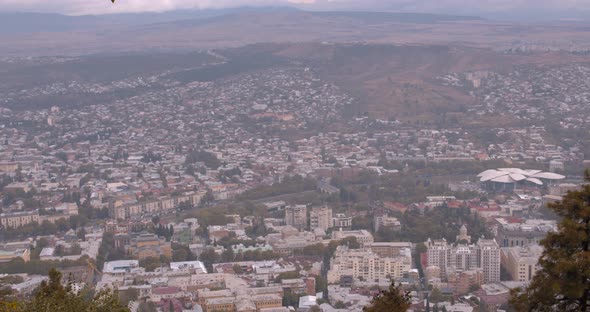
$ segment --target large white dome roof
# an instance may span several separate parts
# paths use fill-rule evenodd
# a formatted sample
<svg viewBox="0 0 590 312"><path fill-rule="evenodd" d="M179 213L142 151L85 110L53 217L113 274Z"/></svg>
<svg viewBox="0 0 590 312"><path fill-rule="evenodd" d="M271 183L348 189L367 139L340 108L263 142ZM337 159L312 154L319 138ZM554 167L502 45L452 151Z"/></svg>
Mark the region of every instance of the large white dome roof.
<svg viewBox="0 0 590 312"><path fill-rule="evenodd" d="M490 181L500 183L513 183L523 181L527 181L539 185L543 185L543 180L560 180L565 178L565 176L550 172L544 172L540 170L525 170L517 168L501 168L497 169L493 169L484 171L477 175L480 179L481 182Z"/></svg>

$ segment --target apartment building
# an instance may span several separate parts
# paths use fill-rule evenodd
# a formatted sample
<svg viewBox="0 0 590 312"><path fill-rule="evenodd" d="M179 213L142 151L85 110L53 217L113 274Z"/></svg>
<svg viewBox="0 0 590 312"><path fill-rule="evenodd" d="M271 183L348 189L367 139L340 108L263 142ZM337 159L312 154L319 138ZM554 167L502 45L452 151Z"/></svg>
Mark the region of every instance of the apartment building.
<svg viewBox="0 0 590 312"><path fill-rule="evenodd" d="M429 238L426 242L427 250L427 267L435 266L439 268L441 277L447 277L449 272L456 272L467 271L475 269L482 269L485 283L495 282L500 280L500 249L495 240L479 239L477 243L468 245L464 244L451 245L445 239L439 240L430 240Z"/></svg>
<svg viewBox="0 0 590 312"><path fill-rule="evenodd" d="M301 231L307 227L307 205L292 205L285 208L285 221L286 225L289 225L294 227Z"/></svg>
<svg viewBox="0 0 590 312"><path fill-rule="evenodd" d="M526 247L511 247L501 248L501 263L509 273L514 281L527 282L531 281L539 268L538 263L539 259L544 249L538 245L530 245Z"/></svg>
<svg viewBox="0 0 590 312"><path fill-rule="evenodd" d="M346 246L339 246L336 251L334 256L330 263L330 269L328 273L328 283L338 283L342 276L349 276L366 281L375 281L381 279L397 279L402 278L404 274L410 271L412 262L410 250L405 250L399 256L393 257L381 257L369 249L350 249Z"/></svg>
<svg viewBox="0 0 590 312"><path fill-rule="evenodd" d="M333 224L332 209L327 206L322 206L320 207L313 207L310 213L310 226L311 230L317 229L317 228L321 229L325 231L332 227Z"/></svg>

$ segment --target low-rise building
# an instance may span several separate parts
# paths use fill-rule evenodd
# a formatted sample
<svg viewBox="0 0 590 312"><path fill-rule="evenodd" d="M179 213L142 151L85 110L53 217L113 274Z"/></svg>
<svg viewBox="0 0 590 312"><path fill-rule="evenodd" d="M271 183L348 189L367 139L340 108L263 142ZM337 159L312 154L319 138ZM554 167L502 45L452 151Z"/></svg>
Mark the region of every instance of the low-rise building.
<svg viewBox="0 0 590 312"><path fill-rule="evenodd" d="M38 211L27 211L23 212L1 213L0 216L0 224L5 228L16 228L35 222L40 223L40 217Z"/></svg>
<svg viewBox="0 0 590 312"><path fill-rule="evenodd" d="M160 256L164 256L171 259L172 255L172 251L170 242L166 242L165 238L161 238L154 234L142 233L130 239L129 245L126 246L127 251L135 257L140 260L150 257L160 258Z"/></svg>
<svg viewBox="0 0 590 312"><path fill-rule="evenodd" d="M332 240L341 240L348 237L352 237L356 238L360 245L363 246L366 244L370 244L374 242L374 239L371 233L370 233L366 230L357 230L345 231L341 229L337 231L332 232L332 237L331 235Z"/></svg>

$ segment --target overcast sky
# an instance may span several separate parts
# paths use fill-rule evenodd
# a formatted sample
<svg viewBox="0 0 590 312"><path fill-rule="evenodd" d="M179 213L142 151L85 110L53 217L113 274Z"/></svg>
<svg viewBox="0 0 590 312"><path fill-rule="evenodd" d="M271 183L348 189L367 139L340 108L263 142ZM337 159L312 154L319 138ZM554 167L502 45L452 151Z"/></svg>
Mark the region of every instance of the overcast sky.
<svg viewBox="0 0 590 312"><path fill-rule="evenodd" d="M435 13L474 14L485 16L502 15L502 14L526 17L540 14L555 18L578 17L590 11L590 0L117 0L114 5L108 0L0 0L0 11L48 12L70 14L74 15L133 12L162 11L181 9L192 9L223 8L245 6L279 6L290 5L312 10L317 9L383 11L421 12Z"/></svg>

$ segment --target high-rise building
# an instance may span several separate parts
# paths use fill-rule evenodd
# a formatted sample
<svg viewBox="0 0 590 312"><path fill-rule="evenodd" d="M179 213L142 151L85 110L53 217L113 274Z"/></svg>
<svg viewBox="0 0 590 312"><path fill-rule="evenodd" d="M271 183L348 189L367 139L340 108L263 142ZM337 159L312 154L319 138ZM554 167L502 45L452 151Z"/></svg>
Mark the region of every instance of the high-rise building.
<svg viewBox="0 0 590 312"><path fill-rule="evenodd" d="M285 221L286 225L289 225L294 227L301 231L307 227L307 205L292 205L285 208Z"/></svg>
<svg viewBox="0 0 590 312"><path fill-rule="evenodd" d="M322 206L320 207L315 207L311 209L310 216L310 226L311 230L319 228L325 231L332 227L332 209L327 206Z"/></svg>
<svg viewBox="0 0 590 312"><path fill-rule="evenodd" d="M501 261L500 248L496 241L492 239L479 239L477 243L478 261L478 267L483 269L484 277L484 282L487 283L500 281L500 270Z"/></svg>
<svg viewBox="0 0 590 312"><path fill-rule="evenodd" d="M429 239L426 243L427 249L427 266L435 266L439 267L441 273L441 277L447 277L448 271L457 272L467 271L475 269L482 269L485 283L500 281L500 249L495 240L480 239L476 244L467 245L463 244L452 245L447 243L445 239L433 241Z"/></svg>

